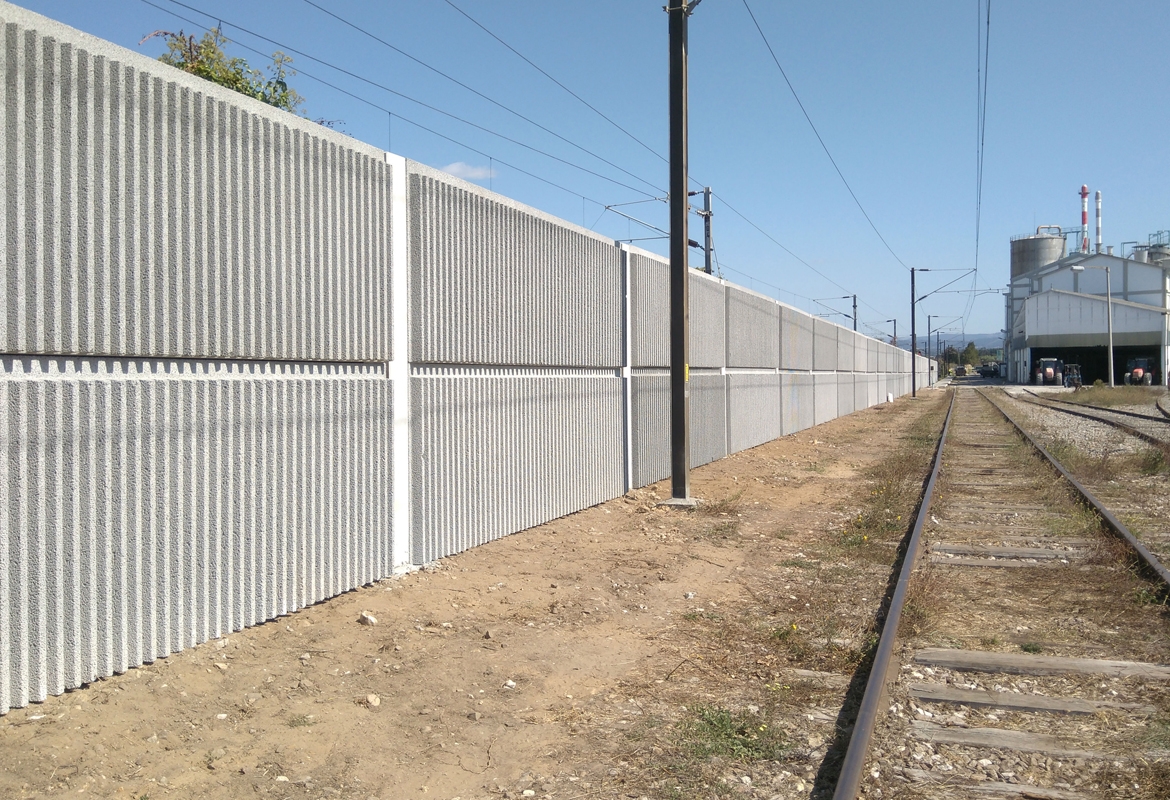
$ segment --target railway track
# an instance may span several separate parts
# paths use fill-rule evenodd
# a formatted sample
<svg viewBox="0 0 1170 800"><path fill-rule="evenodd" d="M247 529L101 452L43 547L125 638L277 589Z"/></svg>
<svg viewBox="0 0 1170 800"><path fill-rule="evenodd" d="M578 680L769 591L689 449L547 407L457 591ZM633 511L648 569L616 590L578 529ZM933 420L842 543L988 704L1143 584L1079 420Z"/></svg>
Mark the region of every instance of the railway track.
<svg viewBox="0 0 1170 800"><path fill-rule="evenodd" d="M1100 422L1116 428L1165 450L1170 448L1170 420L1157 404L1149 413L1137 412L1065 401L1054 398L1040 396L1025 390L1027 397L1017 398L1027 402L1063 413Z"/></svg>
<svg viewBox="0 0 1170 800"><path fill-rule="evenodd" d="M1067 481L988 398L972 390L957 390L920 509L834 798L1044 798L1051 800L1170 797L1170 631L1163 598L1169 573L1146 551L1144 576L1133 569L1135 540L1106 508L1106 520L1085 508L1080 485Z"/></svg>

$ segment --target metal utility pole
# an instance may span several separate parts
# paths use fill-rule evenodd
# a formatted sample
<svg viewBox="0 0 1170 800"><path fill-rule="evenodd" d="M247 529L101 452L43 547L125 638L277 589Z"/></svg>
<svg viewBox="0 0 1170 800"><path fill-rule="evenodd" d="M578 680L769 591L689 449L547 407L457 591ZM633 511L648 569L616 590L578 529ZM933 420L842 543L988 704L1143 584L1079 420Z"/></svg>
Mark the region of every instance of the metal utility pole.
<svg viewBox="0 0 1170 800"><path fill-rule="evenodd" d="M709 275L713 274L712 263L712 253L713 249L712 240L712 215L711 204L712 192L710 187L704 187L703 191L704 201L704 221L705 237L704 242L705 264L705 272Z"/></svg>
<svg viewBox="0 0 1170 800"><path fill-rule="evenodd" d="M916 350L916 326L915 322L916 315L915 310L916 298L915 275L915 268L911 268L911 330L912 338L911 345L912 363L911 370L912 392L912 398L916 398L916 372L915 368Z"/></svg>
<svg viewBox="0 0 1170 800"><path fill-rule="evenodd" d="M670 198L671 432L672 500L689 500L689 431L688 392L689 367L688 220L689 206L688 183L688 44L687 30L688 18L699 1L669 0L666 7L669 23L669 102L670 124L669 180Z"/></svg>
<svg viewBox="0 0 1170 800"><path fill-rule="evenodd" d="M853 329L856 332L858 329L857 302L857 294L852 295Z"/></svg>
<svg viewBox="0 0 1170 800"><path fill-rule="evenodd" d="M705 235L703 247L705 257L704 272L709 275L713 274L712 262L713 258L713 248L711 230L711 200L712 192L710 187L705 187L702 191L704 202L703 210L698 214L704 218L704 229ZM700 246L698 242L689 239L689 245L696 248ZM687 196L695 196L701 193L696 191L689 191Z"/></svg>
<svg viewBox="0 0 1170 800"><path fill-rule="evenodd" d="M911 375L912 383L912 397L916 397L916 359L917 351L916 328L916 303L918 299L916 295L915 280L915 275L916 271L932 271L928 268L911 268L911 331L912 339L911 343L912 363Z"/></svg>

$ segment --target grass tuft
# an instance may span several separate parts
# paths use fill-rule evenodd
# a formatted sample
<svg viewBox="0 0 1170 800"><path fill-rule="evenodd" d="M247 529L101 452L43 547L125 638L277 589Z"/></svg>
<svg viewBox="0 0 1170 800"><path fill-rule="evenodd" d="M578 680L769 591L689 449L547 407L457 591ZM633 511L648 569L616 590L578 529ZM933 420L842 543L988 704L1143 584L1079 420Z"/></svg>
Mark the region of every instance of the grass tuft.
<svg viewBox="0 0 1170 800"><path fill-rule="evenodd" d="M1061 396L1060 399L1075 403L1109 407L1128 405L1155 405L1161 390L1137 386L1119 386L1112 388L1103 385L1083 388L1071 394Z"/></svg>
<svg viewBox="0 0 1170 800"><path fill-rule="evenodd" d="M723 757L745 762L760 760L774 760L780 758L785 750L783 735L781 731L770 726L759 717L741 712L737 713L724 708L712 706L697 706L692 708L690 718L680 723L683 748L693 756L700 758Z"/></svg>
<svg viewBox="0 0 1170 800"><path fill-rule="evenodd" d="M695 511L700 514L709 516L730 515L738 511L744 491L740 491L729 497L701 503L695 507Z"/></svg>

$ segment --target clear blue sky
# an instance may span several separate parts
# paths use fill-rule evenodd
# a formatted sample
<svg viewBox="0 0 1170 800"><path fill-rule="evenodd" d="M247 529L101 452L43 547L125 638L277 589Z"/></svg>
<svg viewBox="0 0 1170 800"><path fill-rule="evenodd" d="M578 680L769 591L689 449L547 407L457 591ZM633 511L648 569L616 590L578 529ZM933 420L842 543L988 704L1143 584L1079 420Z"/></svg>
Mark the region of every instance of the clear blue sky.
<svg viewBox="0 0 1170 800"><path fill-rule="evenodd" d="M370 2L317 0L320 5L637 177L630 176L447 80L300 0L189 0L201 13L161 0L168 13L138 0L22 0L25 7L151 56L163 51L161 40L137 44L151 30L200 30L221 20L233 52L256 64L276 47L241 29L247 29L631 187L600 179L398 97L300 55L293 64L305 72L290 82L307 100L307 116L345 121L341 129L359 139L440 168L453 165L494 190L617 239L655 234L603 207L665 195L667 165L493 40L444 0ZM1002 290L1008 275L1009 238L1042 224L1079 225L1079 186L1104 192L1104 242L1116 245L1170 227L1166 166L1170 152L1170 65L1157 34L1170 29L1170 2L1000 2L992 4L981 242L977 288L995 290L975 297L938 293L920 303L920 329L930 313L969 333L994 333L1004 326ZM975 263L976 121L978 0L814 3L748 0L763 30L845 177L891 248L906 265L939 270L969 270ZM726 277L807 310L824 312L812 299L858 293L863 332L889 331L894 317L903 343L909 331L909 274L877 237L849 195L781 77L741 0L705 0L690 22L690 173L828 279L791 256L715 200L715 243ZM662 0L451 1L661 155L667 154L667 20ZM667 227L666 205L652 201L621 209L660 228ZM920 296L961 273L937 272L919 275ZM395 117L316 82L318 76L391 112ZM463 143L458 145L407 123L408 119ZM664 253L665 241L648 240L637 244ZM828 306L848 312L848 300L831 300ZM553 188L516 167L564 187ZM971 277L951 288L972 288Z"/></svg>

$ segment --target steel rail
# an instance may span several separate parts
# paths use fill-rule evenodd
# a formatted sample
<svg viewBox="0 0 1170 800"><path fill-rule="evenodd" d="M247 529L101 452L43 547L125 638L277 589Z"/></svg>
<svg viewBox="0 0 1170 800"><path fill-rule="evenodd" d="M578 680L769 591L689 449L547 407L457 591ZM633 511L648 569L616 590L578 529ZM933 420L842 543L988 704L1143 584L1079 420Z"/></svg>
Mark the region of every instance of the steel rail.
<svg viewBox="0 0 1170 800"><path fill-rule="evenodd" d="M1164 584L1170 587L1170 572L1137 538L1132 532L1031 435L1003 408L989 397L985 392L979 391L980 395L999 411L1036 450L1044 456L1077 491L1112 531L1126 541L1137 554L1147 568L1157 575Z"/></svg>
<svg viewBox="0 0 1170 800"><path fill-rule="evenodd" d="M922 532L929 510L942 461L943 447L954 410L957 391L953 391L942 431L939 438L929 478L921 499L898 579L884 623L862 701L833 795L833 800L855 800L860 788L871 739L880 711L886 684L886 677L892 658L901 614L904 606L910 578L920 553Z"/></svg>
<svg viewBox="0 0 1170 800"><path fill-rule="evenodd" d="M1158 406L1158 410L1163 416L1157 416L1084 403L1076 403L1053 397L1042 396L1026 388L1024 392L1040 401L1060 404L1085 409L1090 409L1098 411L1131 417L1162 424L1170 424L1170 419L1165 411Z"/></svg>
<svg viewBox="0 0 1170 800"><path fill-rule="evenodd" d="M1107 419L1084 412L1032 400L1028 400L1021 398L1022 402L1026 402L1036 406L1087 419L1114 427L1157 447L1170 454L1170 442L1164 440L1119 421ZM1102 409L1097 409L1109 413L1125 413ZM1162 421L1151 417L1144 418L1156 422Z"/></svg>

